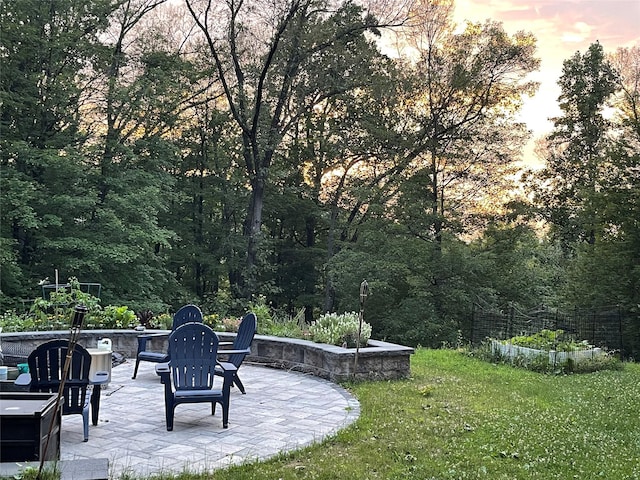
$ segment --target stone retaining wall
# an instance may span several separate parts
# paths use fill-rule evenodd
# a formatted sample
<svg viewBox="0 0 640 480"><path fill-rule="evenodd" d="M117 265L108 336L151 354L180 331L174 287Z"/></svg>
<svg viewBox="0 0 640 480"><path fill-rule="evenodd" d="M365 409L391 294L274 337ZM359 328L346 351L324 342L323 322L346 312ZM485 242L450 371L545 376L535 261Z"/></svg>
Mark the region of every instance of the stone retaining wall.
<svg viewBox="0 0 640 480"><path fill-rule="evenodd" d="M252 344L252 352L244 361L280 368L308 373L337 382L354 379L361 380L384 380L405 378L410 375L410 357L415 352L413 348L375 340L370 340L367 346L359 349L356 369L356 350L291 338L256 335ZM0 345L4 352L7 364L21 363L12 357L24 357L39 344L52 339L68 338L69 331L48 331L44 332L14 333L4 333L0 335ZM141 332L129 330L83 330L79 336L78 343L87 348L96 348L99 339L108 338L112 340L112 350L121 354L128 358L135 358L137 346L137 337ZM153 350L161 351L166 349L166 340L156 339L153 343ZM223 332L218 334L223 341L233 340L235 334ZM144 333L170 333L165 330L149 330Z"/></svg>

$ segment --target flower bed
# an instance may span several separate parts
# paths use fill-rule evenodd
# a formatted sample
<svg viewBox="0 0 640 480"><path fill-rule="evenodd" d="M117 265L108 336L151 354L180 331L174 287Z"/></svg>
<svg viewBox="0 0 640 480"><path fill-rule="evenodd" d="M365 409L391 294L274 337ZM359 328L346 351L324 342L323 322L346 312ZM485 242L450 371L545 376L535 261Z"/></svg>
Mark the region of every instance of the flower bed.
<svg viewBox="0 0 640 480"><path fill-rule="evenodd" d="M356 349L318 343L291 338L256 335L252 345L252 352L245 361L274 367L306 372L336 382L354 379L363 380L384 380L406 378L410 373L410 358L414 351L413 348L381 341L369 340L367 346L360 348L358 354L357 371L355 371ZM85 347L95 347L100 339L109 338L112 342L112 349L128 358L135 358L138 332L131 330L83 330L80 335L78 342ZM7 333L1 335L3 349L29 352L38 345L51 339L68 338L69 331L45 331L43 332ZM235 334L222 332L218 334L222 340L232 340ZM152 347L160 351L166 348L164 342L158 342ZM171 333L167 330L149 330L145 333Z"/></svg>

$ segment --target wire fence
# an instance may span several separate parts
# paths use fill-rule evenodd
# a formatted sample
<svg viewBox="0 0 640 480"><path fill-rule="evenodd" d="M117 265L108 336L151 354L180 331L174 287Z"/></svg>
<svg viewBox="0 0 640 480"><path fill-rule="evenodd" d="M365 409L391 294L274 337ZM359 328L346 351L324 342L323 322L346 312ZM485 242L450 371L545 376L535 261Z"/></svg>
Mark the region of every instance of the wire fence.
<svg viewBox="0 0 640 480"><path fill-rule="evenodd" d="M471 316L470 337L472 345L476 346L489 339L506 340L515 336L534 334L544 329L557 330L561 329L578 341L586 340L590 344L618 353L624 359L640 358L640 317L637 313L627 312L617 307L607 307L599 309L575 309L570 312L562 312L556 309L542 308L528 312L521 312L512 306L502 310L493 310L485 309L475 304Z"/></svg>

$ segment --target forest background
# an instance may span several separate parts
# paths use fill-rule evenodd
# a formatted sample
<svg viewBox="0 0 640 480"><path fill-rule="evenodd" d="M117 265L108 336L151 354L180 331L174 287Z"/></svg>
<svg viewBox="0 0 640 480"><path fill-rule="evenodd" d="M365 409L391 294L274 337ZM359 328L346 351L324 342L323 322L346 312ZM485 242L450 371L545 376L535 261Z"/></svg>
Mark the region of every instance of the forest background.
<svg viewBox="0 0 640 480"><path fill-rule="evenodd" d="M485 309L598 308L614 305L640 325L640 45L607 53L599 42L565 60L560 82L560 115L553 119L553 131L536 146L544 168L523 172L520 155L530 133L516 115L537 86L528 76L539 67L535 37L526 31L508 35L500 22L453 24L453 0L394 1L258 0L21 0L0 3L0 201L0 305L4 311L23 308L23 300L41 295L41 283L55 274L102 285L102 303L163 312L194 301L207 313L238 314L259 299L284 315L302 314L310 322L322 312L358 310L360 282L368 280L366 319L373 327L373 337L410 345L438 346L457 342L475 304Z"/></svg>

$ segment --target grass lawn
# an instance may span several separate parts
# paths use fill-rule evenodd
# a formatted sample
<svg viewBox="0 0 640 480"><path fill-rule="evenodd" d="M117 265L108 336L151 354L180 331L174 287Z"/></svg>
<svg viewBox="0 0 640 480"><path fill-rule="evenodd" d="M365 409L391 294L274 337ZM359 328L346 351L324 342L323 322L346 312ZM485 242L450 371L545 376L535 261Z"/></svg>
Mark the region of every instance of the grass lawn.
<svg viewBox="0 0 640 480"><path fill-rule="evenodd" d="M404 381L372 382L346 385L361 401L361 417L355 424L321 444L268 461L214 472L206 477L218 480L339 479L563 479L640 479L640 364L626 364L623 370L559 376L539 374L504 365L494 365L455 351L418 349L412 359L412 378ZM184 479L199 479L205 476L183 474Z"/></svg>

